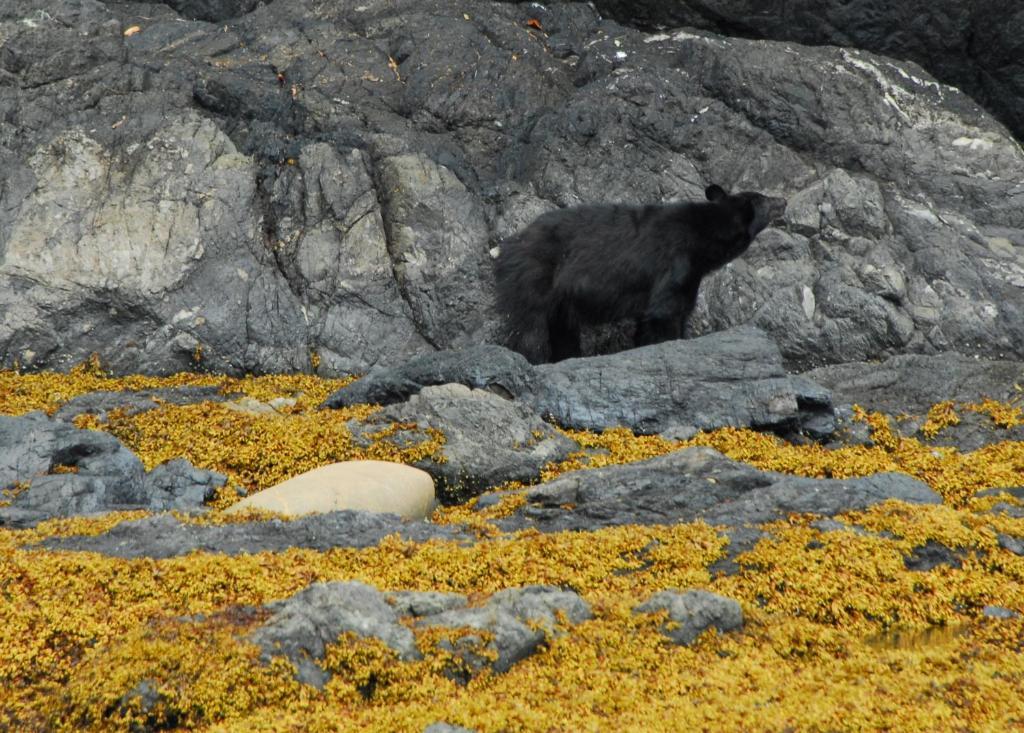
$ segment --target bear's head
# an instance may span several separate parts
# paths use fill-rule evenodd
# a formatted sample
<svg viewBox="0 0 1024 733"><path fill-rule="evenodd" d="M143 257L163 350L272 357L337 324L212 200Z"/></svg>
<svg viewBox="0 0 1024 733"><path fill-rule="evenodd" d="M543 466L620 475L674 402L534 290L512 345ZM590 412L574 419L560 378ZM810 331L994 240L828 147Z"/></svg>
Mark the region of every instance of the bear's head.
<svg viewBox="0 0 1024 733"><path fill-rule="evenodd" d="M741 221L748 238L747 245L774 220L780 218L786 210L787 202L784 198L771 197L755 192L742 192L728 195L720 186L712 184L706 188L705 194L708 201L727 209L731 215Z"/></svg>

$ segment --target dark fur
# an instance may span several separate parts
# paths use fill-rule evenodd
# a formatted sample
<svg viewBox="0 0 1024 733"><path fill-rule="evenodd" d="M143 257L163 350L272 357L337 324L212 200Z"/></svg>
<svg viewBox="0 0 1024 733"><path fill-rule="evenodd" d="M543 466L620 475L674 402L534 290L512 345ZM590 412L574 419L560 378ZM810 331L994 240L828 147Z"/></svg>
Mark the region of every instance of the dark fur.
<svg viewBox="0 0 1024 733"><path fill-rule="evenodd" d="M506 320L510 347L537 363L580 356L580 326L633 318L637 319L636 345L644 345L682 337L703 277L742 254L760 231L785 210L786 201L751 192L729 195L716 185L706 189L707 202L641 206L591 205L545 213L519 234L502 244L496 267L498 306Z"/></svg>

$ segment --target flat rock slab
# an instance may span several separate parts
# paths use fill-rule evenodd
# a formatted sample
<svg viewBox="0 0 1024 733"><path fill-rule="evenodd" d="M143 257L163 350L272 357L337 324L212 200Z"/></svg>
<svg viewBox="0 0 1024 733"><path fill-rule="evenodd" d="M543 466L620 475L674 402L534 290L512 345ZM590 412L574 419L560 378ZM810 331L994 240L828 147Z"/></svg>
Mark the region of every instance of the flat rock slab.
<svg viewBox="0 0 1024 733"><path fill-rule="evenodd" d="M1003 401L1020 398L1021 394L1015 385L1024 386L1024 361L982 359L953 352L932 355L905 354L891 357L880 362L853 362L816 368L801 374L830 390L836 403L855 403L867 409L894 414L902 412L925 412L938 401L974 402L987 398Z"/></svg>
<svg viewBox="0 0 1024 733"><path fill-rule="evenodd" d="M891 498L913 503L940 504L942 498L925 484L901 473L882 473L855 479L813 479L763 471L729 459L711 448L696 447L682 450L643 462L568 473L527 493L528 503L510 517L497 522L503 529L512 530L532 527L545 532L568 530L586 530L629 524L667 524L699 520L735 528L776 520L793 513L832 516L841 512L863 509Z"/></svg>
<svg viewBox="0 0 1024 733"><path fill-rule="evenodd" d="M491 344L485 344L460 350L445 350L418 356L394 367L375 367L360 379L335 391L322 403L321 408L337 408L360 404L373 404L388 405L405 401L428 386L457 383L476 389L485 389L507 396L516 396L526 391L535 378L533 366L521 355L503 347Z"/></svg>
<svg viewBox="0 0 1024 733"><path fill-rule="evenodd" d="M778 346L767 334L753 327L741 327L689 340L677 340L603 356L575 359L536 367L538 375L532 391L522 398L536 410L566 428L598 430L621 425L644 434L657 433L687 425L706 430L728 426L788 431L807 431L817 435L828 435L834 427L830 393L807 378L787 375Z"/></svg>
<svg viewBox="0 0 1024 733"><path fill-rule="evenodd" d="M764 331L750 327L741 327L688 340L677 340L608 355L567 360L559 363L531 366L521 356L496 345L465 350L440 352L393 369L376 369L362 379L334 393L323 405L344 406L362 401L388 403L406 400L431 385L453 383L510 394L519 402L565 428L598 430L622 425L642 434L689 428L710 429L727 426L807 432L817 437L830 434L834 427L830 393L806 377L787 375L778 346Z"/></svg>
<svg viewBox="0 0 1024 733"><path fill-rule="evenodd" d="M422 519L428 517L435 507L434 481L427 472L404 464L382 461L362 460L336 463L316 468L244 498L225 511L230 514L256 509L278 512L290 517L345 510L395 514L405 519Z"/></svg>
<svg viewBox="0 0 1024 733"><path fill-rule="evenodd" d="M147 557L157 559L184 555L196 551L233 555L284 551L294 547L322 551L334 548L363 548L375 546L387 535L397 535L408 541L425 542L433 539L475 542L475 535L459 528L419 521L404 521L396 515L349 511L305 516L291 521L275 520L218 525L202 525L178 521L173 515L165 514L120 523L106 533L95 536L78 536L49 539L37 546L57 550L96 552L115 557L128 558Z"/></svg>

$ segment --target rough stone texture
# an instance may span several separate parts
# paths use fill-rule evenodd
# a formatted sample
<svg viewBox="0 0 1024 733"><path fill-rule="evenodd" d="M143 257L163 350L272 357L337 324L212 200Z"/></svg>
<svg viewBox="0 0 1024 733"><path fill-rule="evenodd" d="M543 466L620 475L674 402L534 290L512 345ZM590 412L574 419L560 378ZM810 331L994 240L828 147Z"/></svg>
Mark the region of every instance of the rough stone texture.
<svg viewBox="0 0 1024 733"><path fill-rule="evenodd" d="M757 0L716 0L712 4L701 0L593 0L596 8L621 22L646 28L691 26L729 35L790 41L813 45L830 44L855 47L918 63L942 81L960 87L1003 120L1022 139L1024 135L1024 11L996 0L976 0L966 3L955 0L907 0L897 3L880 0L804 0L794 3L764 3Z"/></svg>
<svg viewBox="0 0 1024 733"><path fill-rule="evenodd" d="M1024 540L1010 535L1002 534L998 534L997 539L1000 547L1007 550L1015 555L1024 556Z"/></svg>
<svg viewBox="0 0 1024 733"><path fill-rule="evenodd" d="M437 722L425 727L422 733L475 733L474 729L469 729L464 727L443 722Z"/></svg>
<svg viewBox="0 0 1024 733"><path fill-rule="evenodd" d="M321 408L339 408L359 404L375 404L388 405L405 401L426 386L457 383L476 389L486 389L504 396L517 396L525 392L534 379L534 369L522 355L497 345L483 344L458 350L444 350L419 356L392 367L375 367L363 377L336 391L325 400Z"/></svg>
<svg viewBox="0 0 1024 733"><path fill-rule="evenodd" d="M556 632L554 611L562 611L569 623L576 624L593 617L589 605L574 593L547 586L529 586L521 588L507 589L494 594L485 606L454 609L419 619L421 625L476 629L489 632L494 637L484 646L498 656L492 663L473 649L483 640L473 635L463 636L454 643L444 645L458 656L472 674L487 666L500 673L507 671L515 663L535 653L546 637Z"/></svg>
<svg viewBox="0 0 1024 733"><path fill-rule="evenodd" d="M223 394L218 387L184 387L117 392L109 391L96 391L78 396L64 403L54 414L55 418L70 422L81 414L92 414L104 420L110 410L117 409L128 415L132 415L158 408L161 404L184 405L206 402L225 402L234 396Z"/></svg>
<svg viewBox="0 0 1024 733"><path fill-rule="evenodd" d="M298 681L321 688L331 676L313 661L323 659L327 646L336 642L341 634L349 632L364 638L375 638L381 640L404 660L420 658L411 630L400 624L398 615L377 589L359 582L314 583L288 599L266 604L273 615L249 636L250 640L262 648L264 661L273 656L284 656L296 664Z"/></svg>
<svg viewBox="0 0 1024 733"><path fill-rule="evenodd" d="M909 570L922 572L931 570L940 565L945 565L957 569L962 568L962 560L966 553L962 550L949 548L933 540L929 540L923 545L914 548L910 554L904 557L904 565Z"/></svg>
<svg viewBox="0 0 1024 733"><path fill-rule="evenodd" d="M0 502L0 525L27 526L48 519L124 509L179 510L199 509L227 481L224 475L194 467L185 459L171 460L146 474L140 460L113 436L102 432L79 429L63 421L52 419L39 411L18 417L0 416L0 487L11 494Z"/></svg>
<svg viewBox="0 0 1024 733"><path fill-rule="evenodd" d="M599 430L621 425L642 433L683 433L726 426L753 427L826 436L834 429L830 394L805 377L787 375L778 347L768 335L756 328L742 327L685 341L676 341L600 356L532 367L519 355L497 346L482 346L460 351L445 351L416 359L401 367L376 369L366 377L334 393L323 405L337 407L366 402L394 403L420 393L427 386L451 382L508 395L564 427ZM478 400L499 409L500 402L480 394ZM444 419L435 426L445 431ZM407 412L415 414L412 400Z"/></svg>
<svg viewBox="0 0 1024 733"><path fill-rule="evenodd" d="M195 467L185 459L180 458L165 462L146 474L143 480L143 490L147 508L158 511L163 510L187 510L202 507L205 501L213 499L218 489L225 485L227 477L222 474Z"/></svg>
<svg viewBox="0 0 1024 733"><path fill-rule="evenodd" d="M114 437L100 432L79 429L37 412L18 417L0 416L0 487L14 492L9 505L0 508L0 524L26 525L53 517L69 516L146 504L143 481L144 471L141 461Z"/></svg>
<svg viewBox="0 0 1024 733"><path fill-rule="evenodd" d="M0 11L0 336L0 366L65 367L96 352L117 372L167 373L197 366L233 373L319 369L324 374L357 372L441 348L481 342L493 329L489 259L500 241L548 208L583 202L655 202L698 197L707 183L784 195L792 202L785 226L765 231L749 252L705 282L691 326L699 333L750 322L774 335L788 366L806 367L913 351L1024 356L1024 153L1003 128L961 93L934 81L916 65L847 49L745 40L689 31L649 34L621 27L581 4L474 3L471 10L440 0L368 0L364 3L270 2L101 3L94 0L7 0ZM1021 12L998 11L995 32L959 20L927 32L956 46L970 37L992 72L1018 78ZM915 3L874 25L903 30L934 20ZM771 16L823 22L796 7L752 14L757 24ZM862 3L828 5L859 18Z"/></svg>
<svg viewBox="0 0 1024 733"><path fill-rule="evenodd" d="M727 426L746 427L827 435L833 428L831 397L827 391L803 377L786 375L778 348L769 336L756 328L743 327L690 340L666 342L614 354L536 366L535 388L522 399L541 414L568 428L599 430L620 424L640 433L658 433L681 426L709 429Z"/></svg>
<svg viewBox="0 0 1024 733"><path fill-rule="evenodd" d="M854 362L816 368L801 375L833 391L833 402L858 404L867 409L896 414L901 412L924 413L938 401L976 402L987 397L1001 401L1019 399L1020 393L1014 385L1024 386L1024 363L1017 361L980 359L953 352L934 355L897 355L880 362Z"/></svg>
<svg viewBox="0 0 1024 733"><path fill-rule="evenodd" d="M216 526L184 523L172 516L164 514L118 524L108 532L97 536L79 536L47 539L41 546L56 549L88 551L123 558L149 557L158 559L183 555L196 551L237 555L268 551L281 552L293 547L323 550L338 547L364 548L377 545L385 536L396 534L407 540L421 542L431 539L473 541L473 535L458 528L421 522L403 522L397 516L364 512L343 511L308 516L291 521L276 520L238 523Z"/></svg>
<svg viewBox="0 0 1024 733"><path fill-rule="evenodd" d="M684 591L667 590L656 593L648 600L634 608L634 613L652 613L667 610L669 623L664 626L663 633L679 645L691 645L702 632L713 626L721 632L729 632L743 627L743 615L739 603L735 600L702 590L690 590Z"/></svg>
<svg viewBox="0 0 1024 733"><path fill-rule="evenodd" d="M384 594L386 598L399 615L420 617L433 615L455 608L467 605L467 598L461 594L436 592L397 591Z"/></svg>
<svg viewBox="0 0 1024 733"><path fill-rule="evenodd" d="M509 518L497 521L506 530L532 527L541 531L584 530L629 524L662 524L698 520L737 528L782 518L792 513L813 514L829 517L844 511L862 509L890 498L914 503L939 504L942 497L920 482L904 474L882 473L852 480L812 479L762 471L727 458L711 448L690 448L638 463L572 472L532 489L527 495L529 503Z"/></svg>
<svg viewBox="0 0 1024 733"><path fill-rule="evenodd" d="M445 434L441 462L428 458L416 464L433 475L449 498L477 494L490 487L514 480L527 482L536 480L544 464L565 459L579 445L552 428L526 406L482 390L472 390L462 385L450 384L426 387L404 403L386 408L378 417L385 422L416 423L420 429L435 428Z"/></svg>
<svg viewBox="0 0 1024 733"><path fill-rule="evenodd" d="M232 514L253 509L273 511L292 517L343 510L352 510L395 514L405 519L423 519L429 516L436 505L434 483L429 473L410 466L394 462L360 460L330 464L313 469L251 495L231 506L226 512Z"/></svg>

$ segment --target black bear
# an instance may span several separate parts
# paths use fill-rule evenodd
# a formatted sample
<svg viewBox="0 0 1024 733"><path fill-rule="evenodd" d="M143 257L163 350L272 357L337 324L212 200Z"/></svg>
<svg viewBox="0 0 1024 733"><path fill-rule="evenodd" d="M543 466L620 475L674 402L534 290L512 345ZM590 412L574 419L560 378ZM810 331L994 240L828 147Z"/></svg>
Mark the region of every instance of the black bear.
<svg viewBox="0 0 1024 733"><path fill-rule="evenodd" d="M705 190L707 201L642 206L590 205L548 212L501 245L496 264L498 308L507 323L509 346L535 364L581 356L580 326L636 318L635 344L639 346L682 337L703 277L742 254L760 231L785 211L787 201L753 192L729 194L715 184Z"/></svg>

